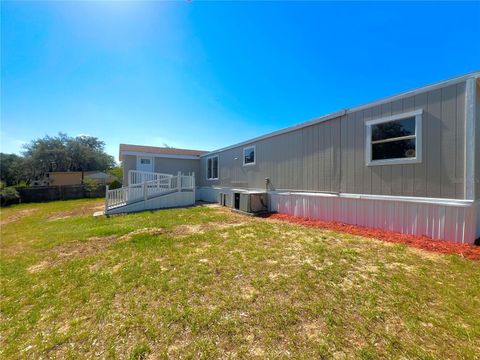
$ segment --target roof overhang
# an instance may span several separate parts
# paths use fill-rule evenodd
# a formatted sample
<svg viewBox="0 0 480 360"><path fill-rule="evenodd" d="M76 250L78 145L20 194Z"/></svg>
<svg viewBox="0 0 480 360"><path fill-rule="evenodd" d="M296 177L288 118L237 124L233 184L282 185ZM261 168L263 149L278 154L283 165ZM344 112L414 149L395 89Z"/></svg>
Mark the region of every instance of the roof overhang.
<svg viewBox="0 0 480 360"><path fill-rule="evenodd" d="M447 86L457 84L468 80L469 79L480 79L480 71L473 72L463 75L411 90L377 100L354 107L341 110L304 122L276 131L248 140L226 147L215 150L205 154L200 155L200 157L208 156L234 148L251 144L259 141L286 133L294 131L310 126L340 117L346 114L355 112L390 102L437 89Z"/></svg>

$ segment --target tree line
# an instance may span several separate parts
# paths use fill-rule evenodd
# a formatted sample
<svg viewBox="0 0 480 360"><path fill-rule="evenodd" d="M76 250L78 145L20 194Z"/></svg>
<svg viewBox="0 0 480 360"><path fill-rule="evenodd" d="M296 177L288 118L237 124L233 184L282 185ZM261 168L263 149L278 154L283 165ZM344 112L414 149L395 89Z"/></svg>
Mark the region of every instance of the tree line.
<svg viewBox="0 0 480 360"><path fill-rule="evenodd" d="M42 179L46 173L54 171L90 171L94 170L103 171L113 168L116 165L113 157L105 152L105 143L96 137L90 136L81 136L71 137L64 133L60 133L56 136L46 136L42 138L33 140L29 143L24 145L22 155L0 153L0 180L8 186L18 185L24 183L28 185L34 180Z"/></svg>

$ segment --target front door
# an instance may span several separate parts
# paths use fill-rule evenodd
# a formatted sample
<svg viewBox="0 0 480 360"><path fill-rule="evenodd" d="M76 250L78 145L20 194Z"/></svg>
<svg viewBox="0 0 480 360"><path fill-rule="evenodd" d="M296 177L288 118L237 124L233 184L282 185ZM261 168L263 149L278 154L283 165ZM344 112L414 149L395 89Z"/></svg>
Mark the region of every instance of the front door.
<svg viewBox="0 0 480 360"><path fill-rule="evenodd" d="M138 171L153 172L153 158L149 157L139 157L141 156L137 157L137 169Z"/></svg>

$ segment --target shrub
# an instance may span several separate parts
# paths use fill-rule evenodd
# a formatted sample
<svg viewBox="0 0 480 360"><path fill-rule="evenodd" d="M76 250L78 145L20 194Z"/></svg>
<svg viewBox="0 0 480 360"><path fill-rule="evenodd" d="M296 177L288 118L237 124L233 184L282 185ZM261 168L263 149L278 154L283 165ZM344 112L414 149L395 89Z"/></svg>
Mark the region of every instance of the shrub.
<svg viewBox="0 0 480 360"><path fill-rule="evenodd" d="M115 180L111 182L109 186L109 189L117 189L122 187L122 184L117 180Z"/></svg>
<svg viewBox="0 0 480 360"><path fill-rule="evenodd" d="M5 187L3 183L2 182L0 193L0 206L6 206L20 202L20 197L17 191L14 187Z"/></svg>
<svg viewBox="0 0 480 360"><path fill-rule="evenodd" d="M99 186L97 181L93 179L87 178L86 177L83 181L84 186L87 191L91 191L92 192L97 190Z"/></svg>
<svg viewBox="0 0 480 360"><path fill-rule="evenodd" d="M110 169L109 168L108 173L109 175L113 176L113 180L118 180L121 184L123 177L123 168L121 167L114 167Z"/></svg>
<svg viewBox="0 0 480 360"><path fill-rule="evenodd" d="M26 188L30 187L30 185L23 181L13 186L17 189L22 188Z"/></svg>

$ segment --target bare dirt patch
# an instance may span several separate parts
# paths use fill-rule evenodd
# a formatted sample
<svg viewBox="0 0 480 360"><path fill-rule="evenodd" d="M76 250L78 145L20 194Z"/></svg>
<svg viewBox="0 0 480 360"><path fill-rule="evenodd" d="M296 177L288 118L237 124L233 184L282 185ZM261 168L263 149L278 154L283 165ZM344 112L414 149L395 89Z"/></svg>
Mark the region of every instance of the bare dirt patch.
<svg viewBox="0 0 480 360"><path fill-rule="evenodd" d="M27 269L29 272L34 273L39 272L49 267L63 263L75 258L80 258L95 254L103 250L119 239L115 236L109 236L105 237L94 237L90 238L86 241L78 241L72 242L58 246L49 251L54 253L54 256L50 258L46 258L39 263L31 266Z"/></svg>
<svg viewBox="0 0 480 360"><path fill-rule="evenodd" d="M46 259L37 264L30 266L27 270L32 273L41 271L48 267L60 264L76 258L80 258L96 254L107 248L114 243L121 241L126 241L132 238L133 236L141 234L158 235L166 233L166 230L162 228L146 228L133 231L121 236L114 235L103 237L93 237L89 238L85 241L79 241L71 242L61 245L49 250L49 254L53 255L50 259Z"/></svg>
<svg viewBox="0 0 480 360"><path fill-rule="evenodd" d="M225 223L211 222L211 223L188 225L186 224L177 226L171 229L168 229L156 227L139 229L120 236L114 235L103 237L93 237L89 238L85 241L75 241L60 245L49 250L42 261L29 267L27 270L32 273L39 272L49 267L64 263L72 259L81 258L96 254L104 250L114 243L129 240L133 237L141 234L156 235L169 234L180 238L196 234L202 234L211 229L223 229L243 225L245 222L237 222Z"/></svg>
<svg viewBox="0 0 480 360"><path fill-rule="evenodd" d="M304 322L301 326L301 332L309 339L319 339L327 332L327 328L326 325L323 320L317 319L318 320L308 321Z"/></svg>
<svg viewBox="0 0 480 360"><path fill-rule="evenodd" d="M0 226L6 225L10 223L12 223L30 215L34 213L39 209L37 208L29 208L31 209L26 209L18 211L11 215L5 218L1 215L2 219L0 222Z"/></svg>
<svg viewBox="0 0 480 360"><path fill-rule="evenodd" d="M155 235L159 235L167 233L167 230L163 228L153 227L151 228L145 228L136 230L128 233L119 237L118 240L123 241L123 240L127 240L133 237L134 236L142 234Z"/></svg>
<svg viewBox="0 0 480 360"><path fill-rule="evenodd" d="M76 216L81 216L92 215L94 212L99 211L104 209L104 205L103 202L96 202L90 204L78 207L72 210L59 212L52 214L47 217L47 221L55 221L64 219Z"/></svg>
<svg viewBox="0 0 480 360"><path fill-rule="evenodd" d="M249 284L241 286L241 288L240 297L246 300L251 300L255 298L258 294L259 293L254 287Z"/></svg>
<svg viewBox="0 0 480 360"><path fill-rule="evenodd" d="M50 266L50 263L47 261L41 261L41 262L31 266L27 269L30 273L34 273L39 272L45 269Z"/></svg>
<svg viewBox="0 0 480 360"><path fill-rule="evenodd" d="M187 224L179 225L173 228L169 233L175 236L181 237L185 237L190 236L196 234L203 234L208 231L212 229L216 229L220 230L235 227L242 226L248 222L237 221L235 222L221 223L217 222L213 222L201 224Z"/></svg>
<svg viewBox="0 0 480 360"><path fill-rule="evenodd" d="M202 233L204 232L203 225L198 224L192 225L187 224L183 225L179 225L173 228L171 232L171 234L175 235L176 236L187 236L198 233Z"/></svg>

